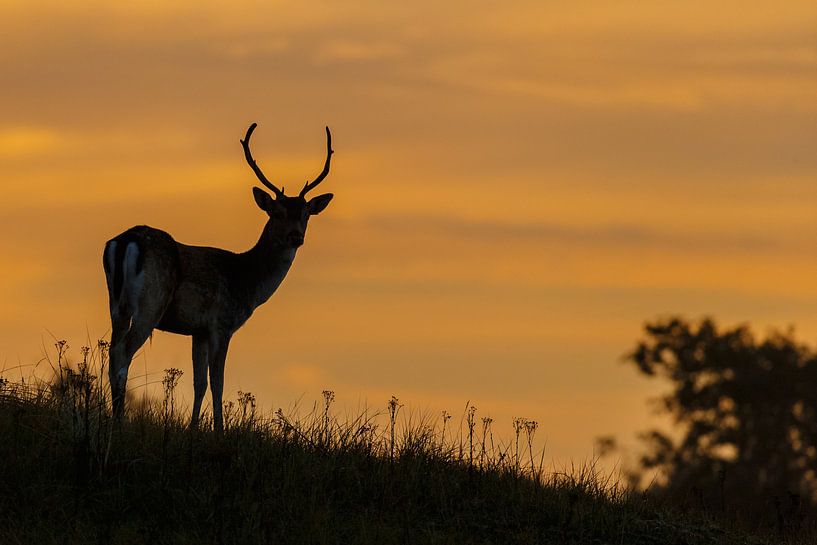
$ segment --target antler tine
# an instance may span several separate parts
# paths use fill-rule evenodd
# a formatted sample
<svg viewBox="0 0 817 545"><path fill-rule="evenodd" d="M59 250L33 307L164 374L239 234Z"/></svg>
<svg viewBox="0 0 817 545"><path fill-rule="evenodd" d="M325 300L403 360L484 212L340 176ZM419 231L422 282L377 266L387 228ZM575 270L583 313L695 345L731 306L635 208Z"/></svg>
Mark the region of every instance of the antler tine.
<svg viewBox="0 0 817 545"><path fill-rule="evenodd" d="M304 197L307 193L319 184L329 173L331 157L334 152L331 146L331 133L329 127L325 127L327 138L327 155L324 167L322 171L315 180L306 183L299 195L300 197Z"/></svg>
<svg viewBox="0 0 817 545"><path fill-rule="evenodd" d="M256 175L260 182L275 193L276 197L285 197L284 193L274 185L267 179L254 159L249 147L249 143L251 136L257 125L257 123L253 122L248 129L244 139L240 141L244 150L246 160L249 165Z"/></svg>

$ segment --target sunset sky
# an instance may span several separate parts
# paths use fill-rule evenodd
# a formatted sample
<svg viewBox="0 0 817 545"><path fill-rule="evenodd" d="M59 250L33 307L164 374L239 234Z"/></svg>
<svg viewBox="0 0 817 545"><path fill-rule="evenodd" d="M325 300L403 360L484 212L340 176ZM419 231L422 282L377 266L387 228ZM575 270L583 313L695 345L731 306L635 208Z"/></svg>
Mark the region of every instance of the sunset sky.
<svg viewBox="0 0 817 545"><path fill-rule="evenodd" d="M794 325L799 339L817 344L817 3L635 1L407 2L50 2L0 1L0 369L38 362L53 333L75 347L108 334L109 322L101 255L104 242L132 225L146 224L166 230L181 242L245 251L257 240L265 219L250 194L256 180L244 161L239 141L250 122L259 122L252 149L270 179L292 191L317 174L324 160L324 124L333 130L335 157L324 188L336 195L328 209L311 221L306 240L284 285L233 338L226 371L226 394L252 390L266 410L314 401L325 388L335 390L339 407L382 406L394 394L414 412L448 410L458 418L468 400L507 436L513 416L536 419L549 458L582 460L592 455L594 437L615 433L624 444L635 444L634 433L653 422L645 399L661 390L621 362L640 335L644 321L677 312L693 319L707 314L728 325L749 321L759 333ZM131 385L172 365L185 371L181 391L192 400L190 339L158 332L131 367Z"/></svg>

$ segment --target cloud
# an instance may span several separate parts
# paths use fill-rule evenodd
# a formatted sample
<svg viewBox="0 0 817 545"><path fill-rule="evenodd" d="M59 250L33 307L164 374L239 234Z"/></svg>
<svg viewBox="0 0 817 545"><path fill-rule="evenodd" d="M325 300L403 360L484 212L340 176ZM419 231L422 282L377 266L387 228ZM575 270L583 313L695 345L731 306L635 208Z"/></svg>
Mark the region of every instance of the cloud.
<svg viewBox="0 0 817 545"><path fill-rule="evenodd" d="M313 389L324 385L329 381L325 370L318 366L313 364L301 363L290 363L283 366L278 372L286 384L295 389Z"/></svg>
<svg viewBox="0 0 817 545"><path fill-rule="evenodd" d="M600 246L619 246L649 248L659 247L698 252L703 251L760 253L781 250L781 244L772 238L750 233L684 232L663 231L639 223L586 226L579 226L556 223L532 222L516 223L491 220L468 219L449 216L374 216L361 220L366 228L380 232L384 231L399 234L426 232L439 237L483 241L487 244L498 242L555 242L567 245Z"/></svg>
<svg viewBox="0 0 817 545"><path fill-rule="evenodd" d="M396 58L402 54L402 50L396 43L361 41L340 40L336 41L330 41L320 45L316 55L317 59L324 62L331 61L347 61L352 62L375 61L386 60Z"/></svg>
<svg viewBox="0 0 817 545"><path fill-rule="evenodd" d="M212 47L216 54L232 60L238 60L263 59L282 55L287 52L291 45L290 41L285 36L261 36L259 37L238 37L215 43Z"/></svg>
<svg viewBox="0 0 817 545"><path fill-rule="evenodd" d="M64 150L70 147L69 139L57 131L49 128L39 127L0 127L0 158L11 159L38 156L42 157L46 154Z"/></svg>

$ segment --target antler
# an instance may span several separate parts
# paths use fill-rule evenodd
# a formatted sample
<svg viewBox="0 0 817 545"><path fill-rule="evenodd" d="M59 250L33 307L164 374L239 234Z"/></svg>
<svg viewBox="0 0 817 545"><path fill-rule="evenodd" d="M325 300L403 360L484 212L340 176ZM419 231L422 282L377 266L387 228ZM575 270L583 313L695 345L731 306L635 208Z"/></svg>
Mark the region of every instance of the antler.
<svg viewBox="0 0 817 545"><path fill-rule="evenodd" d="M331 157L333 153L331 146L331 134L328 126L325 128L327 137L327 155L324 167L322 171L315 180L311 182L307 182L299 194L300 197L304 197L307 193L319 184L329 173Z"/></svg>
<svg viewBox="0 0 817 545"><path fill-rule="evenodd" d="M244 150L246 160L256 175L260 182L275 193L276 197L283 197L285 196L282 190L280 190L267 179L254 159L250 150L249 145L250 138L258 123L253 122L249 127L244 139L240 141ZM327 161L327 171L328 169L328 159Z"/></svg>

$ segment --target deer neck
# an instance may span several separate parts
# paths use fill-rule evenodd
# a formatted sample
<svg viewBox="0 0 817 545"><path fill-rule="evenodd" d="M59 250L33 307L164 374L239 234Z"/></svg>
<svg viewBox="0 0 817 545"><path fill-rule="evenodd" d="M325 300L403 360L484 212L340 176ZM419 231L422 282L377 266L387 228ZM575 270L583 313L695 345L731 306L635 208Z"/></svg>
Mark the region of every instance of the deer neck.
<svg viewBox="0 0 817 545"><path fill-rule="evenodd" d="M288 272L294 260L297 249L292 247L273 236L270 222L265 227L257 243L249 250L243 254L248 263L246 264L247 284L249 289L251 307L255 308L267 301L280 285Z"/></svg>

